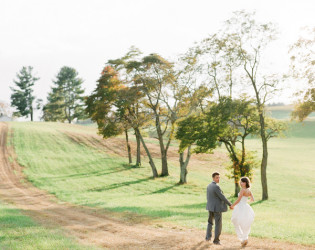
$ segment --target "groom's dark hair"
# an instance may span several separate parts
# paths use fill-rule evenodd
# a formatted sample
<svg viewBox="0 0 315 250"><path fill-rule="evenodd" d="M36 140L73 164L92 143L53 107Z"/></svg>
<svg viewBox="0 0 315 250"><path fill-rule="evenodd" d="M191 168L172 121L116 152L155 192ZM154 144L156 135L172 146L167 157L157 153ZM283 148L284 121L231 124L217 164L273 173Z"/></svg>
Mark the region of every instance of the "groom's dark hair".
<svg viewBox="0 0 315 250"><path fill-rule="evenodd" d="M221 173L216 172L212 173L212 178L213 178L217 175L221 175L219 174Z"/></svg>

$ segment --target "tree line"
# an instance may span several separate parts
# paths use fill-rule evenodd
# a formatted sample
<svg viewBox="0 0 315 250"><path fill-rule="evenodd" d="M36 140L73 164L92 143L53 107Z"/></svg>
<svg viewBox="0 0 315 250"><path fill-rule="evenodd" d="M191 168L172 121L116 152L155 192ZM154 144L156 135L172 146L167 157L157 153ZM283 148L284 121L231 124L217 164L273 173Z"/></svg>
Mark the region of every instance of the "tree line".
<svg viewBox="0 0 315 250"><path fill-rule="evenodd" d="M43 106L43 100L35 97L33 87L36 81L37 81L41 78L34 76L33 67L29 66L28 67L24 67L17 73L16 78L17 78L14 82L16 86L15 88L11 87L12 92L11 97L11 106L16 108L14 115L17 117L30 117L31 121L33 121L34 111L36 109L42 111L41 119L45 121L58 121L62 122L66 121L71 123L76 119L86 119L86 114L84 110L84 91L82 86L83 80L78 77L78 72L73 68L65 66L61 68L57 75L55 80L53 80L53 84L47 98L47 103Z"/></svg>
<svg viewBox="0 0 315 250"><path fill-rule="evenodd" d="M73 68L63 67L57 75L47 99L47 103L43 105L41 100L36 100L43 113L42 120L49 121L71 122L77 119L91 118L98 126L98 133L107 138L124 133L129 162L132 163L131 147L128 136L132 132L136 137L136 167L141 165L141 147L145 150L152 173L153 178L169 176L168 151L173 140L179 141L178 156L180 167L179 184L187 183L188 164L193 153L211 153L217 146L224 145L231 160L229 167L229 176L235 182L235 196L239 191L238 181L243 175L252 178L254 168L260 167L262 188L262 200L268 199L267 171L268 157L268 141L275 136L281 136L287 127L286 123L271 118L266 111L267 102L280 93L280 83L284 77L280 75L263 71L263 57L266 47L276 38L277 32L274 24L257 22L253 14L240 11L234 13L232 17L226 21L220 30L197 43L183 54L172 60L167 59L156 53L145 55L136 47L131 47L124 56L107 61L94 90L90 95L84 96L81 79ZM289 50L293 54L290 75L300 79L309 78L310 89L304 93L304 99L298 103L292 117L299 117L302 121L314 108L313 67L314 63L307 53L301 56L300 50L311 43L302 39ZM33 117L33 103L36 98L33 95L32 87L38 79L32 75L32 67L23 67L17 76L15 83L20 89L12 89L11 104L17 108L16 115ZM153 136L159 143L161 166L160 171L143 136L147 130L154 128ZM253 136L261 138L262 154L260 160L255 152L246 149L246 140ZM310 66L297 69L297 58Z"/></svg>

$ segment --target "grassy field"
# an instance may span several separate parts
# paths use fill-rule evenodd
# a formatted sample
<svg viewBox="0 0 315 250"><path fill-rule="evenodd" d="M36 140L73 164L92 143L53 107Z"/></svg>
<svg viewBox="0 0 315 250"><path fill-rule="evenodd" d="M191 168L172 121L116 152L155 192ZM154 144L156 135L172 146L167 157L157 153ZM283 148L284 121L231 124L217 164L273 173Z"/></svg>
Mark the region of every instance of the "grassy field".
<svg viewBox="0 0 315 250"><path fill-rule="evenodd" d="M74 239L65 236L63 230L52 228L46 228L40 225L35 222L29 217L24 215L18 210L8 205L0 203L0 249L8 249L12 250L17 249L82 249L90 249L92 248L83 247L76 243Z"/></svg>
<svg viewBox="0 0 315 250"><path fill-rule="evenodd" d="M221 167L216 165L202 166L189 166L190 170L188 177L189 184L180 186L176 185L180 170L174 165L170 166L171 177L152 180L149 166L145 164L140 168L128 167L126 158L111 156L70 140L64 132L69 131L86 134L95 134L95 128L55 123L10 123L14 133L14 143L19 163L26 167L25 172L29 179L34 185L55 195L62 200L82 205L99 207L118 212L131 212L165 220L185 226L205 229L207 216L206 206L206 187L210 180L210 173L215 170L224 171ZM304 125L295 123L290 133L293 137L271 140L269 144L270 154L268 170L269 200L264 202L260 201L261 194L260 177L259 170L256 171L252 190L256 197L256 202L251 205L257 215L250 234L259 237L265 237L306 244L315 244L315 219L313 215L315 208L314 172L315 138L315 122L311 122ZM221 187L229 198L233 193L233 182L222 175ZM235 233L230 221L231 215L230 211L224 214L223 232ZM248 147L260 152L260 140L251 138L248 142Z"/></svg>

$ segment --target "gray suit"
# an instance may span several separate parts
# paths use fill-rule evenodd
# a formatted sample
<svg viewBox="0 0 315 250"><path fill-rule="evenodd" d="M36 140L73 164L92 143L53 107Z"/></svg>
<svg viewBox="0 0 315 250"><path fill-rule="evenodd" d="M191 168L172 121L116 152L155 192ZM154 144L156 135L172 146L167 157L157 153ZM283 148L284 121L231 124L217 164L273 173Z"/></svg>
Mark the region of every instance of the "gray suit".
<svg viewBox="0 0 315 250"><path fill-rule="evenodd" d="M227 205L232 206L231 202L227 200L219 186L214 181L208 185L207 188L207 204L206 208L209 212L208 225L206 235L206 240L210 240L212 234L213 218L215 221L215 237L213 242L216 243L220 242L219 238L221 233L222 227L222 212L226 212L227 210Z"/></svg>

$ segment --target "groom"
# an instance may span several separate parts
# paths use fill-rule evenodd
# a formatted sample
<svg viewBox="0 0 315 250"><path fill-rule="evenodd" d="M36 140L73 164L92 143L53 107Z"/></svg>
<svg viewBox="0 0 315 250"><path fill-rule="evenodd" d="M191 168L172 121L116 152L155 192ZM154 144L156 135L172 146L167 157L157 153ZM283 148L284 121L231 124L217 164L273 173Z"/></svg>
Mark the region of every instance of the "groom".
<svg viewBox="0 0 315 250"><path fill-rule="evenodd" d="M206 209L209 211L208 226L207 225L206 240L210 241L212 234L213 219L214 221L215 219L215 235L213 243L219 245L220 245L220 240L219 238L221 233L222 225L222 212L226 212L227 210L227 203L232 210L231 205L232 205L223 194L218 184L220 181L220 175L217 171L212 174L213 182L208 185L207 188L207 205Z"/></svg>

